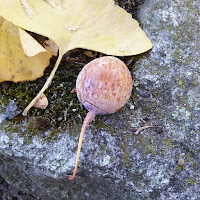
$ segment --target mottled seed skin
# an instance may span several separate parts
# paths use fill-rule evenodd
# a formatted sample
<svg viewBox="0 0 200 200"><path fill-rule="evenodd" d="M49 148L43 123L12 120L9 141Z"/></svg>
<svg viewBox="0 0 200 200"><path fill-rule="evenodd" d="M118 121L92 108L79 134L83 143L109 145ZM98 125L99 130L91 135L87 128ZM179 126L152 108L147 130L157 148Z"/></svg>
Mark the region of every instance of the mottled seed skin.
<svg viewBox="0 0 200 200"><path fill-rule="evenodd" d="M132 80L131 75L126 65L119 59L115 57L111 56L101 57L96 59L92 61L86 65L84 67L79 74L76 83L76 89L78 98L88 111L91 111L97 114L110 114L115 112L124 106L130 97L132 89Z"/></svg>

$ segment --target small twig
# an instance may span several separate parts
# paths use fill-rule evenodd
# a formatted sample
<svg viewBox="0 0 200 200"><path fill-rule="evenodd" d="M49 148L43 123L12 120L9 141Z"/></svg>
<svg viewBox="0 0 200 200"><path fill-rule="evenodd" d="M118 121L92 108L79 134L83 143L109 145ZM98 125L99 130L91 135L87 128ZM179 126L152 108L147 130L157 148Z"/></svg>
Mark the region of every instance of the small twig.
<svg viewBox="0 0 200 200"><path fill-rule="evenodd" d="M130 58L126 63L127 67L129 67L129 65L133 62L134 58L134 57Z"/></svg>
<svg viewBox="0 0 200 200"><path fill-rule="evenodd" d="M66 61L80 61L80 59L78 58L74 58L66 57Z"/></svg>
<svg viewBox="0 0 200 200"><path fill-rule="evenodd" d="M64 121L67 121L67 110L63 111L64 115Z"/></svg>
<svg viewBox="0 0 200 200"><path fill-rule="evenodd" d="M147 129L148 128L160 128L162 126L153 126L147 125L149 126L145 126L141 127L138 129L137 130L134 134L137 134L143 130Z"/></svg>
<svg viewBox="0 0 200 200"><path fill-rule="evenodd" d="M86 64L87 63L76 62L74 63L80 65L85 66Z"/></svg>

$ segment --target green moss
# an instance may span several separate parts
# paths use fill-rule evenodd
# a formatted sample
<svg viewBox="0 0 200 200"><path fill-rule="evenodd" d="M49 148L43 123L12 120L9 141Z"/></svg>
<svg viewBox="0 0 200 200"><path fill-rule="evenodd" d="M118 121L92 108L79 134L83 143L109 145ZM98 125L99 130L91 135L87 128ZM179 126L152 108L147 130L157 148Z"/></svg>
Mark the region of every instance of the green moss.
<svg viewBox="0 0 200 200"><path fill-rule="evenodd" d="M11 141L13 137L14 136L10 133L6 135L8 136Z"/></svg>
<svg viewBox="0 0 200 200"><path fill-rule="evenodd" d="M103 151L105 151L106 148L104 144L101 144L100 149Z"/></svg>
<svg viewBox="0 0 200 200"><path fill-rule="evenodd" d="M84 119L87 113L87 111L80 103L77 97L76 93L70 93L75 87L76 83L76 79L83 66L84 65L77 64L71 61L67 61L64 57L53 79L51 84L45 92L46 97L47 96L49 103L48 107L44 110L39 109L32 107L29 112L27 117L21 116L23 120L18 123L19 127L26 126L22 128L28 129L28 133L21 131L20 133L28 138L32 137L35 133L40 134L43 139L48 139L55 138L57 131L64 130L68 129L69 134L74 135L79 134ZM0 87L0 94L1 92L0 102L5 109L11 99L14 99L18 107L23 111L25 108L40 90L46 81L47 78L50 74L54 65L56 58L51 59L51 65L46 69L43 77L36 80L32 82L28 81L20 83L16 83L6 82L7 86L6 89L1 89L4 87ZM103 118L97 116L95 122L92 123L94 129L104 129L113 135L117 132L114 127L106 124L102 119ZM84 55L84 50L80 49L76 49L70 54L70 58L75 58L80 60L80 62L87 63L95 58L90 58ZM15 131L17 128L10 124L7 129ZM138 62L145 55L139 55L136 59ZM134 93L130 98L133 100L138 97ZM44 132L48 132L49 134L46 138L44 135ZM126 129L124 126L123 128L125 131ZM129 67L132 68L131 64ZM44 124L47 123L47 126Z"/></svg>
<svg viewBox="0 0 200 200"><path fill-rule="evenodd" d="M180 52L177 50L175 50L172 55L173 58L177 61L179 61L181 57Z"/></svg>
<svg viewBox="0 0 200 200"><path fill-rule="evenodd" d="M174 143L172 139L166 138L164 137L162 141L163 144L161 148L160 147L160 151L164 157L167 156L167 152L169 152L169 147L170 149L174 147L173 143ZM176 158L177 160L180 156L178 153L176 156ZM175 140L175 138L171 133L171 138L174 138Z"/></svg>
<svg viewBox="0 0 200 200"><path fill-rule="evenodd" d="M123 143L122 142L121 147L124 151L126 149L126 145Z"/></svg>
<svg viewBox="0 0 200 200"><path fill-rule="evenodd" d="M112 157L110 157L110 162L113 163L114 163L114 158Z"/></svg>
<svg viewBox="0 0 200 200"><path fill-rule="evenodd" d="M164 143L162 144L170 148L173 148L174 144L173 146L173 140L172 140L168 138L166 138L164 137L162 142Z"/></svg>
<svg viewBox="0 0 200 200"><path fill-rule="evenodd" d="M183 81L181 79L178 84L178 85L182 85L183 83Z"/></svg>
<svg viewBox="0 0 200 200"><path fill-rule="evenodd" d="M120 181L119 183L119 187L121 188L125 188L124 187L126 183L125 181Z"/></svg>
<svg viewBox="0 0 200 200"><path fill-rule="evenodd" d="M147 154L151 154L155 155L157 154L157 150L155 145L153 143L152 145L151 138L149 137L145 137L141 135L137 135L136 140L137 138L138 143L139 144L135 146L141 151Z"/></svg>
<svg viewBox="0 0 200 200"><path fill-rule="evenodd" d="M189 148L189 152L191 152L193 154L198 154L193 148Z"/></svg>
<svg viewBox="0 0 200 200"><path fill-rule="evenodd" d="M187 56L184 61L184 65L189 65L191 63L192 59L190 56Z"/></svg>
<svg viewBox="0 0 200 200"><path fill-rule="evenodd" d="M176 154L176 159L178 160L180 158L180 154Z"/></svg>
<svg viewBox="0 0 200 200"><path fill-rule="evenodd" d="M195 168L199 168L199 165L197 161L192 162L192 165L191 166Z"/></svg>
<svg viewBox="0 0 200 200"><path fill-rule="evenodd" d="M129 150L125 151L122 157L123 162L127 165L132 166L132 163L130 161L130 156L129 155L132 151L132 149L127 149Z"/></svg>
<svg viewBox="0 0 200 200"><path fill-rule="evenodd" d="M187 185L192 186L195 184L196 180L194 178L190 178L188 179L187 180Z"/></svg>
<svg viewBox="0 0 200 200"><path fill-rule="evenodd" d="M51 127L51 123L50 123L49 119L41 116L36 116L38 117L32 117L29 122L27 127L27 131L28 133L33 134L43 132L47 130Z"/></svg>
<svg viewBox="0 0 200 200"><path fill-rule="evenodd" d="M165 157L167 156L166 150L162 148L160 150L161 154Z"/></svg>
<svg viewBox="0 0 200 200"><path fill-rule="evenodd" d="M59 131L60 130L53 129L51 130L50 130L46 137L42 140L45 141L49 141L49 139L52 143L54 139L57 135Z"/></svg>
<svg viewBox="0 0 200 200"><path fill-rule="evenodd" d="M80 134L82 126L82 123L77 123L75 127L74 135Z"/></svg>
<svg viewBox="0 0 200 200"><path fill-rule="evenodd" d="M193 156L189 153L187 153L186 156L186 160L187 162L191 162L193 160Z"/></svg>
<svg viewBox="0 0 200 200"><path fill-rule="evenodd" d="M193 3L194 2L190 0L186 2L186 7L188 8L192 8Z"/></svg>
<svg viewBox="0 0 200 200"><path fill-rule="evenodd" d="M176 165L174 169L174 172L175 170L178 174L179 173L184 170L185 170L185 167L184 166Z"/></svg>
<svg viewBox="0 0 200 200"><path fill-rule="evenodd" d="M156 148L153 146L147 146L144 148L144 152L148 154L151 154L156 155L157 153Z"/></svg>
<svg viewBox="0 0 200 200"><path fill-rule="evenodd" d="M100 128L108 131L111 135L115 135L116 131L114 127L106 124L102 118L100 117L102 116L96 116L95 120L92 125L93 125L93 127L96 131L96 129L100 129Z"/></svg>
<svg viewBox="0 0 200 200"><path fill-rule="evenodd" d="M13 124L9 124L5 126L3 127L5 128L3 128L5 132L9 132L10 134L14 133L18 132L16 133L21 133L22 131L20 126L12 125Z"/></svg>
<svg viewBox="0 0 200 200"><path fill-rule="evenodd" d="M40 130L43 122L36 121L36 126L34 123L32 117L36 119L41 116L49 121L51 125L47 128L55 130L51 130L52 134L51 135L61 128L71 130L76 122L82 123L82 119L86 116L87 111L81 106L79 101L75 93L70 93L71 90L75 88L75 84L77 76L79 72L84 66L70 62L67 62L63 59L49 88L45 92L49 102L47 109L43 110L35 108L31 108L27 116L33 116L30 118L23 118L22 121L25 120L28 124L28 129L29 133L32 133L40 131L42 132L45 130ZM20 108L18 109L24 110L25 108L40 90L44 84L47 78L50 74L56 59L53 59L51 65L45 71L44 77L40 78L35 81L31 82L30 81L19 83L15 83L7 82L1 84L6 84L6 88L2 89L0 86L0 91L1 95L0 100L3 107L7 106L10 100L14 99L16 104ZM78 57L86 62L89 61L87 57L82 58L84 50L79 49L71 56ZM14 132L15 130L21 132L19 129L17 130L17 126L13 126L12 124L5 124L5 130ZM21 127L20 121L18 126ZM66 114L64 118L64 110ZM10 122L12 122L17 118L15 118ZM63 120L66 118L66 121Z"/></svg>

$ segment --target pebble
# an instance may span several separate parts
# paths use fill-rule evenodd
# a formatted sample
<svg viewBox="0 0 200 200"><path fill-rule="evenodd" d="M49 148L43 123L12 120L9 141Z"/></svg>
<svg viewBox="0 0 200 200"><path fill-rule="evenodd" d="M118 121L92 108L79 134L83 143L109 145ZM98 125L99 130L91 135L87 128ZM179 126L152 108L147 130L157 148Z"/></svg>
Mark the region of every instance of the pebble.
<svg viewBox="0 0 200 200"><path fill-rule="evenodd" d="M184 159L180 158L178 161L178 165L181 166L185 165L184 164Z"/></svg>
<svg viewBox="0 0 200 200"><path fill-rule="evenodd" d="M21 113L21 111L16 104L14 100L11 100L8 105L6 109L5 116L6 119L10 120L14 118L16 116Z"/></svg>

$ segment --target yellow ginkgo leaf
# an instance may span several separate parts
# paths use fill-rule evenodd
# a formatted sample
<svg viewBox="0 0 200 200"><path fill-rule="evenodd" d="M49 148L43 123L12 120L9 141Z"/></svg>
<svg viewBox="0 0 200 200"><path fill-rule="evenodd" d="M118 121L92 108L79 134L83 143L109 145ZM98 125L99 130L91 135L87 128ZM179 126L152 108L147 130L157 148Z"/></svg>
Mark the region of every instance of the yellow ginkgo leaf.
<svg viewBox="0 0 200 200"><path fill-rule="evenodd" d="M119 56L132 55L138 54L146 51L152 48L152 44L146 35L139 26L138 22L131 17L125 10L114 4L114 0L47 0L43 1L39 0L0 0L0 15L17 25L27 30L46 36L55 42L58 46L59 50L62 54L74 48L84 48L102 52L106 54Z"/></svg>
<svg viewBox="0 0 200 200"><path fill-rule="evenodd" d="M55 66L49 78L41 90L25 110L22 114L26 115L29 109L33 106L35 102L46 89L49 85L54 75L64 53L75 48L83 48L101 52L110 55L123 56L140 54L152 48L152 44L151 42L143 31L139 26L138 22L131 17L125 10L114 4L114 0L5 0L0 0L0 15L22 28L39 34L47 37L57 44L59 51L59 56Z"/></svg>
<svg viewBox="0 0 200 200"><path fill-rule="evenodd" d="M20 28L19 29L19 34L22 46L26 55L31 57L32 56L38 55L37 54L42 52L46 52L47 50L41 45L29 34L24 30Z"/></svg>
<svg viewBox="0 0 200 200"><path fill-rule="evenodd" d="M0 82L7 81L11 81L16 82L30 80L35 80L40 77L43 76L44 70L49 64L49 61L51 56L49 53L45 52L40 53L35 56L31 57L30 57L25 54L23 49L21 43L18 30L18 27L16 26L4 19L0 16Z"/></svg>

